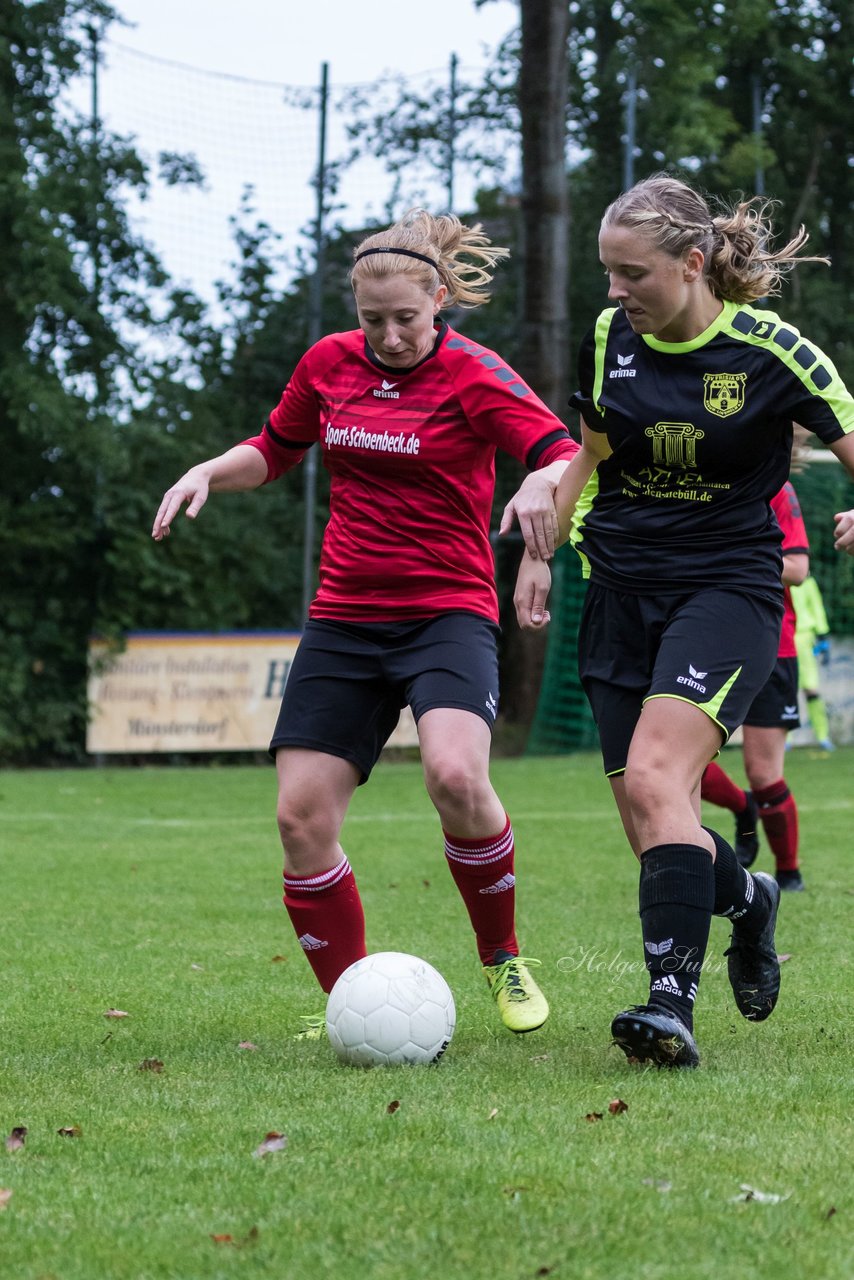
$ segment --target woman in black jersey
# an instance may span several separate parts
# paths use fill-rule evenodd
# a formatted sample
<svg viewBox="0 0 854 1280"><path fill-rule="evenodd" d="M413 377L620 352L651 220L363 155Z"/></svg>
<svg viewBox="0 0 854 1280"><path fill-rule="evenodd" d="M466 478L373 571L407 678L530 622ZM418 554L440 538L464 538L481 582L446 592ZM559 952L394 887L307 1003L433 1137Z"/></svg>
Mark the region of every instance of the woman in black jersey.
<svg viewBox="0 0 854 1280"><path fill-rule="evenodd" d="M590 581L579 636L579 671L597 722L605 766L629 842L641 863L639 897L645 961L650 980L648 1001L618 1014L611 1025L614 1041L630 1059L690 1068L699 1061L691 1017L713 914L733 923L727 970L737 1005L745 1018L762 1022L775 1008L780 980L774 934L780 890L772 877L742 868L727 841L700 824L699 787L702 771L743 717L774 667L782 617L780 530L769 504L788 476L794 419L816 433L854 476L854 401L826 356L775 313L755 305L778 290L782 275L796 264L807 238L803 227L787 245L774 249L766 202L754 198L713 214L704 198L675 177L659 173L639 183L608 206L600 228L599 253L609 279L610 302L583 343L579 361L579 389L570 402L581 411L583 454L557 485L556 504L563 539L570 533ZM525 555L517 585L516 608L522 627L543 627L550 576L547 562ZM854 555L854 509L836 515L836 548ZM596 467L582 494L579 480Z"/></svg>

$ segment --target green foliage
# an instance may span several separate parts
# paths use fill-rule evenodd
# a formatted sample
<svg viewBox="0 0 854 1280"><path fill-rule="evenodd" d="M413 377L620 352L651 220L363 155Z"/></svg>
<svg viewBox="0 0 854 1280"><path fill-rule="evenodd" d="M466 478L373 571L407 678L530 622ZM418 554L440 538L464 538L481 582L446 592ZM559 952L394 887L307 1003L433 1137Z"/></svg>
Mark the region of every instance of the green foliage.
<svg viewBox="0 0 854 1280"><path fill-rule="evenodd" d="M117 639L127 630L275 628L301 624L304 501L301 469L257 495L217 495L191 530L181 518L166 545L154 546L148 532L162 494L189 466L258 431L308 342L310 261L282 296L272 286L279 252L275 230L258 220L249 190L234 218L235 274L221 289L222 322L194 294L175 286L128 220L127 196L145 191L150 175L131 144L71 109L65 92L72 80L90 74L92 42L116 17L104 0L36 0L0 6L0 395L0 430L8 462L0 472L0 553L4 566L0 623L0 760L77 759L84 753L86 641L95 632ZM733 197L761 186L780 203L777 224L781 237L805 222L814 252L832 257L832 268L807 264L792 276L779 308L834 360L844 378L854 375L847 319L854 261L848 156L850 47L839 1L698 0L689 9L673 0L641 0L630 6L603 0L572 0L568 118L571 235L567 275L572 333L568 359L607 295L596 246L599 215L623 182L627 84L632 73L638 83L634 175L677 165L712 192ZM512 36L479 83L460 80L452 113L455 162L477 167L483 184L472 213L514 256L498 273L490 306L448 319L519 368L521 355L519 313L525 263L515 172L507 165L519 133L518 39ZM391 77L360 96L349 90L338 107L350 116L352 151L379 155L398 181L386 212L391 218L416 198L424 176L448 172L452 123L447 77L416 85ZM328 235L323 330L350 328L354 320L346 267L358 232L339 224ZM506 541L496 552L503 622L513 629L510 600L519 548ZM165 151L158 160L163 181L205 184L196 157ZM521 477L515 462L498 458L495 520ZM330 164L329 224L337 216L335 186L346 160ZM315 525L318 546L328 490L321 468ZM520 664L504 653L506 692Z"/></svg>

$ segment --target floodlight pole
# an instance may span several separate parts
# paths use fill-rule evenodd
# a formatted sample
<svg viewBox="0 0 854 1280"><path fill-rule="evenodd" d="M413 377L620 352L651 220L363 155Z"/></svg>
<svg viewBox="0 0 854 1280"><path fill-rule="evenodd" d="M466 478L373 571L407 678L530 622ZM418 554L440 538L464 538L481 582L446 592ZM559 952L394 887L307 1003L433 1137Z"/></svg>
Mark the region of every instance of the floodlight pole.
<svg viewBox="0 0 854 1280"><path fill-rule="evenodd" d="M448 146L447 151L447 186L448 212L452 214L454 210L455 152L456 133L457 123L456 105L457 95L457 76L458 58L455 52L450 55L449 76Z"/></svg>
<svg viewBox="0 0 854 1280"><path fill-rule="evenodd" d="M308 339L310 347L319 341L322 333L323 289L325 261L324 231L325 179L325 163L329 64L324 62L321 67L318 160L316 180L315 269L310 288L308 319ZM307 620L309 607L314 591L314 531L317 478L317 446L312 446L304 457L304 529L302 615L303 624Z"/></svg>

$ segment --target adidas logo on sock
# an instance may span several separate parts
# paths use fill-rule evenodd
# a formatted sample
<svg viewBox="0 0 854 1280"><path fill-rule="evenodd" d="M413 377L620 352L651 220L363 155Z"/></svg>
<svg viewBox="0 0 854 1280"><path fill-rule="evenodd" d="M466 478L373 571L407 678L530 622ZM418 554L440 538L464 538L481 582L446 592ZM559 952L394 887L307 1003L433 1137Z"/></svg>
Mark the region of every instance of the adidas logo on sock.
<svg viewBox="0 0 854 1280"><path fill-rule="evenodd" d="M662 975L651 985L650 992L662 992L671 994L681 996L681 988L675 978L671 975Z"/></svg>
<svg viewBox="0 0 854 1280"><path fill-rule="evenodd" d="M508 872L495 883L485 888L479 890L479 894L498 894L512 889L515 885L515 876Z"/></svg>
<svg viewBox="0 0 854 1280"><path fill-rule="evenodd" d="M328 946L328 941L318 939L309 933L306 933L298 938L298 942L304 951L318 950Z"/></svg>

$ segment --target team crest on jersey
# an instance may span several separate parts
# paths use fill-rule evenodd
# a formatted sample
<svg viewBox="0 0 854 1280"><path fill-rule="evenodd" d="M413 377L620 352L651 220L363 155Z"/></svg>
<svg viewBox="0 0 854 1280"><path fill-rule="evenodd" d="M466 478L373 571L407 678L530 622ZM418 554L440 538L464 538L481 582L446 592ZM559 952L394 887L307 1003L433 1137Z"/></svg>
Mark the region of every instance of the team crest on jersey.
<svg viewBox="0 0 854 1280"><path fill-rule="evenodd" d="M733 415L744 407L744 386L747 375L743 373L712 373L704 375L704 407L711 413L723 418Z"/></svg>

